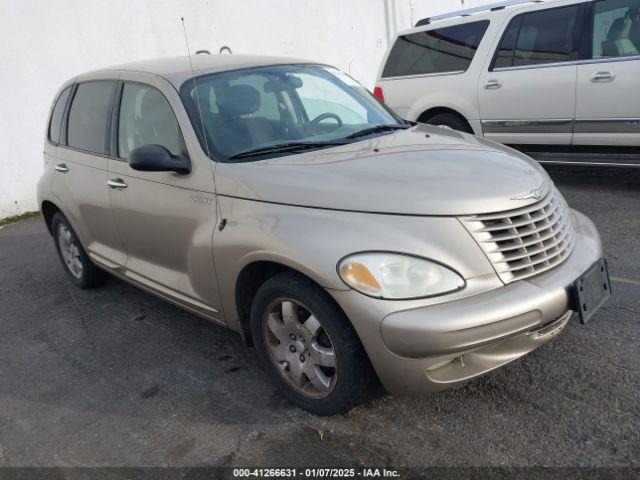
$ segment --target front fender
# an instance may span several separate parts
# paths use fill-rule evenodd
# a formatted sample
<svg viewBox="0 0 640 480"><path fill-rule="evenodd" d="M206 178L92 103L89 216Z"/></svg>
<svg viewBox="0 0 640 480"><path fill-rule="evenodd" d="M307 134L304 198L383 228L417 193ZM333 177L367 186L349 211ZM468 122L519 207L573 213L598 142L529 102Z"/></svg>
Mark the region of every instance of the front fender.
<svg viewBox="0 0 640 480"><path fill-rule="evenodd" d="M387 215L340 211L276 204L219 196L221 218L226 220L226 228L214 234L214 255L221 296L227 322L233 328L237 326L238 316L235 291L239 274L249 264L259 261L268 261L282 264L307 276L326 289L335 290L349 290L337 274L337 264L340 259L352 253L364 251L391 251L407 253L435 260L451 267L466 279L495 273L487 258L458 220L452 217L434 217L399 215Z"/></svg>

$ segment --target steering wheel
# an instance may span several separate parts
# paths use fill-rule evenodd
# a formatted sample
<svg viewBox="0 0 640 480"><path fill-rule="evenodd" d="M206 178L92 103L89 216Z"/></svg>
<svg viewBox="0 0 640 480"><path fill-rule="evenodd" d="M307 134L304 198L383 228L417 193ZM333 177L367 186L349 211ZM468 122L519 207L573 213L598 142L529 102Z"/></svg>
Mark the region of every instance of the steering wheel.
<svg viewBox="0 0 640 480"><path fill-rule="evenodd" d="M336 129L342 127L343 123L342 119L337 115L328 111L327 113L323 113L317 116L312 120L310 121L308 125L311 129L315 131L318 126L322 121L326 119L331 118L337 121Z"/></svg>

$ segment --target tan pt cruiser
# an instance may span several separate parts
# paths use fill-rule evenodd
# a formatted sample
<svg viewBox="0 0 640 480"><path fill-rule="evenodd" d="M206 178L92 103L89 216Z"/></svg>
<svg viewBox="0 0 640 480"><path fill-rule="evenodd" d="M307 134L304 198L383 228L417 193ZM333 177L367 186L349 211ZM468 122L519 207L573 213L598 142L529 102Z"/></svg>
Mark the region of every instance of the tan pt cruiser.
<svg viewBox="0 0 640 480"><path fill-rule="evenodd" d="M472 135L401 120L347 74L323 64L282 58L202 55L141 62L83 74L63 85L52 107L45 147L44 172L38 186L38 202L69 278L82 289L102 284L107 272L210 320L239 332L246 344L253 344L269 377L287 398L317 415L342 412L367 399L379 382L392 394L434 391L450 388L525 355L559 334L575 311L583 322L609 297L610 287L599 235L590 219L570 209L545 172L531 159L511 149Z"/></svg>

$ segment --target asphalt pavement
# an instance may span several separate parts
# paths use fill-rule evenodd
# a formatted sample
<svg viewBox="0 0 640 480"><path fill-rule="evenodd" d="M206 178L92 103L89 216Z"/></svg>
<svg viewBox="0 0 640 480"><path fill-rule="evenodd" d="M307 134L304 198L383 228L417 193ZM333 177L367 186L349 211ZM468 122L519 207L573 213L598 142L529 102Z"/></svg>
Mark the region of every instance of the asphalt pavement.
<svg viewBox="0 0 640 480"><path fill-rule="evenodd" d="M600 228L610 269L614 296L590 323L581 326L575 318L557 339L527 356L453 391L414 397L380 397L344 415L320 419L285 402L259 369L253 349L243 347L237 334L200 319L114 278L96 290L85 291L75 288L62 271L51 238L39 218L0 229L0 466L248 465L253 466L315 465L396 466L640 466L640 171L607 169L548 168L570 205L591 217Z"/></svg>

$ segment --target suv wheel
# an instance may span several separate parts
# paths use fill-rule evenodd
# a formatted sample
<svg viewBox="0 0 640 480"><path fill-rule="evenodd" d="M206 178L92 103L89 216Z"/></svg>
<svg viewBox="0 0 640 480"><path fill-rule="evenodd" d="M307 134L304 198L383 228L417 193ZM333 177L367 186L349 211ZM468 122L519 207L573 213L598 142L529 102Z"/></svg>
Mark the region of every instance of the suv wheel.
<svg viewBox="0 0 640 480"><path fill-rule="evenodd" d="M447 127L461 132L473 134L474 133L465 120L461 117L453 113L448 113L443 113L437 114L432 117L428 119L426 123L434 125L439 126Z"/></svg>
<svg viewBox="0 0 640 480"><path fill-rule="evenodd" d="M356 333L345 315L324 290L302 276L288 272L276 276L266 281L257 292L251 309L251 329L258 356L270 378L286 397L299 406L315 414L328 415L344 412L353 406L367 399L375 386L376 378L367 356Z"/></svg>
<svg viewBox="0 0 640 480"><path fill-rule="evenodd" d="M52 218L51 225L57 250L62 263L65 270L73 282L79 287L84 289L88 289L104 283L107 278L107 274L92 263L83 248L78 238L66 218L61 213L57 213Z"/></svg>

